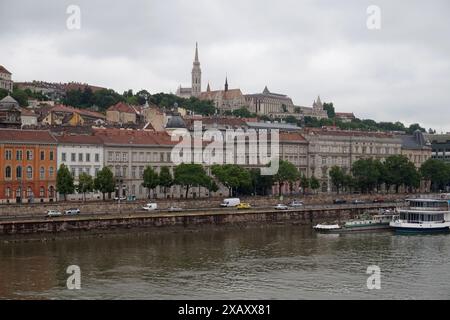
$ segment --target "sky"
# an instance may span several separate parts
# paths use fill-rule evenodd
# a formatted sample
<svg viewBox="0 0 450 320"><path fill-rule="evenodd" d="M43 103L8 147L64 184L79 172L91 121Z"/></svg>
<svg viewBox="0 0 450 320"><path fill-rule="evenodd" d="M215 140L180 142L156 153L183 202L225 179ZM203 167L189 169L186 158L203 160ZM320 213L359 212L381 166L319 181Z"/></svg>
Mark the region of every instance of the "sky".
<svg viewBox="0 0 450 320"><path fill-rule="evenodd" d="M450 2L446 0L421 1L413 0L340 0L141 0L114 1L58 0L0 0L0 64L12 72L14 81L82 82L114 89L118 91L147 89L150 93L175 92L178 86L190 87L192 63L194 58L195 42L199 43L199 55L202 71L202 86L205 91L208 81L212 90L222 89L227 75L230 88L240 88L244 94L259 93L267 86L270 91L290 95L295 105L310 106L319 94L324 102L333 102L337 112L354 112L357 117L379 121L401 121L408 125L414 123L443 132L450 132ZM80 10L79 28L68 28L67 22L74 22L73 11L66 13L70 5L76 5ZM368 22L379 22L377 29L368 28ZM379 7L379 16L368 8L373 5Z"/></svg>

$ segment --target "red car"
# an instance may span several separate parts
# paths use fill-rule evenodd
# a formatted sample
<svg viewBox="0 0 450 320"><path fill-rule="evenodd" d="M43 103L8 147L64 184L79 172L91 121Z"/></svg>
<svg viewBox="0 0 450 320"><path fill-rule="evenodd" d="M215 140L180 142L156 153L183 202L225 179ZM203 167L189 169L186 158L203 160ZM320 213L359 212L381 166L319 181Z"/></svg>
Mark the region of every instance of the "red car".
<svg viewBox="0 0 450 320"><path fill-rule="evenodd" d="M375 198L373 201L373 203L383 203L386 201L382 198Z"/></svg>

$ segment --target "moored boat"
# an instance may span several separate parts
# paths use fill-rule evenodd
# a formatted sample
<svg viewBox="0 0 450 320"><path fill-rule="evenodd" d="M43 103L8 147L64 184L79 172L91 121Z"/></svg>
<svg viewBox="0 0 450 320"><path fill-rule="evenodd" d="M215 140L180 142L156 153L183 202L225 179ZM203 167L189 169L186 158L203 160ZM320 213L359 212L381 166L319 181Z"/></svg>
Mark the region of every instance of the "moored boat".
<svg viewBox="0 0 450 320"><path fill-rule="evenodd" d="M320 232L333 233L359 232L368 231L374 231L390 229L390 223L395 215L394 213L388 210L386 210L381 214L372 215L367 213L353 220L348 221L341 225L337 224L333 224L329 225L325 224L319 224L314 227L315 230Z"/></svg>
<svg viewBox="0 0 450 320"><path fill-rule="evenodd" d="M408 199L409 205L407 209L398 209L398 216L390 223L390 227L399 233L433 233L450 232L450 222L445 219L450 216L450 204L448 200L438 199Z"/></svg>

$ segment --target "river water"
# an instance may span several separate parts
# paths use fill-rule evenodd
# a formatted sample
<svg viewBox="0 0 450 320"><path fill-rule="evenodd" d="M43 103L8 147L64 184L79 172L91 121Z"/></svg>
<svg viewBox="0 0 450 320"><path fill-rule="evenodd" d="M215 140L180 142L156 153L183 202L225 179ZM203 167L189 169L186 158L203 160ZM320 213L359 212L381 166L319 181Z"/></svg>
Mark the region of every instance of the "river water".
<svg viewBox="0 0 450 320"><path fill-rule="evenodd" d="M43 242L0 242L0 298L18 299L259 299L450 299L450 235L422 235L408 236L385 232L338 235L317 234L308 226L282 225L265 225L241 227L234 226L201 228L197 230L134 230L100 237L92 236ZM81 272L81 290L67 290L66 281L69 276L66 272L68 265L79 265ZM370 264L381 268L381 288L372 290L367 289L367 268Z"/></svg>

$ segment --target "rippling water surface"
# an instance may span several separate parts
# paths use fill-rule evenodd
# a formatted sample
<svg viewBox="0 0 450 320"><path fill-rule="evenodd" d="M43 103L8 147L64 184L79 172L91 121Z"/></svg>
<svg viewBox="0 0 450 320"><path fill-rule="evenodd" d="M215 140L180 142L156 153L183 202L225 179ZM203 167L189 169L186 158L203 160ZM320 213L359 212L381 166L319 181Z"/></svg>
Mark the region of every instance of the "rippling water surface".
<svg viewBox="0 0 450 320"><path fill-rule="evenodd" d="M0 243L0 298L27 299L194 299L347 299L450 299L450 235L430 235L400 236L389 232L337 235L323 235L314 233L310 227L286 225L205 228L195 231L152 230L124 232L102 237L86 237L79 239L60 239L49 242ZM80 265L82 290L71 291L66 288L66 268L70 265ZM381 290L368 290L366 269L369 265L378 265L381 269Z"/></svg>

